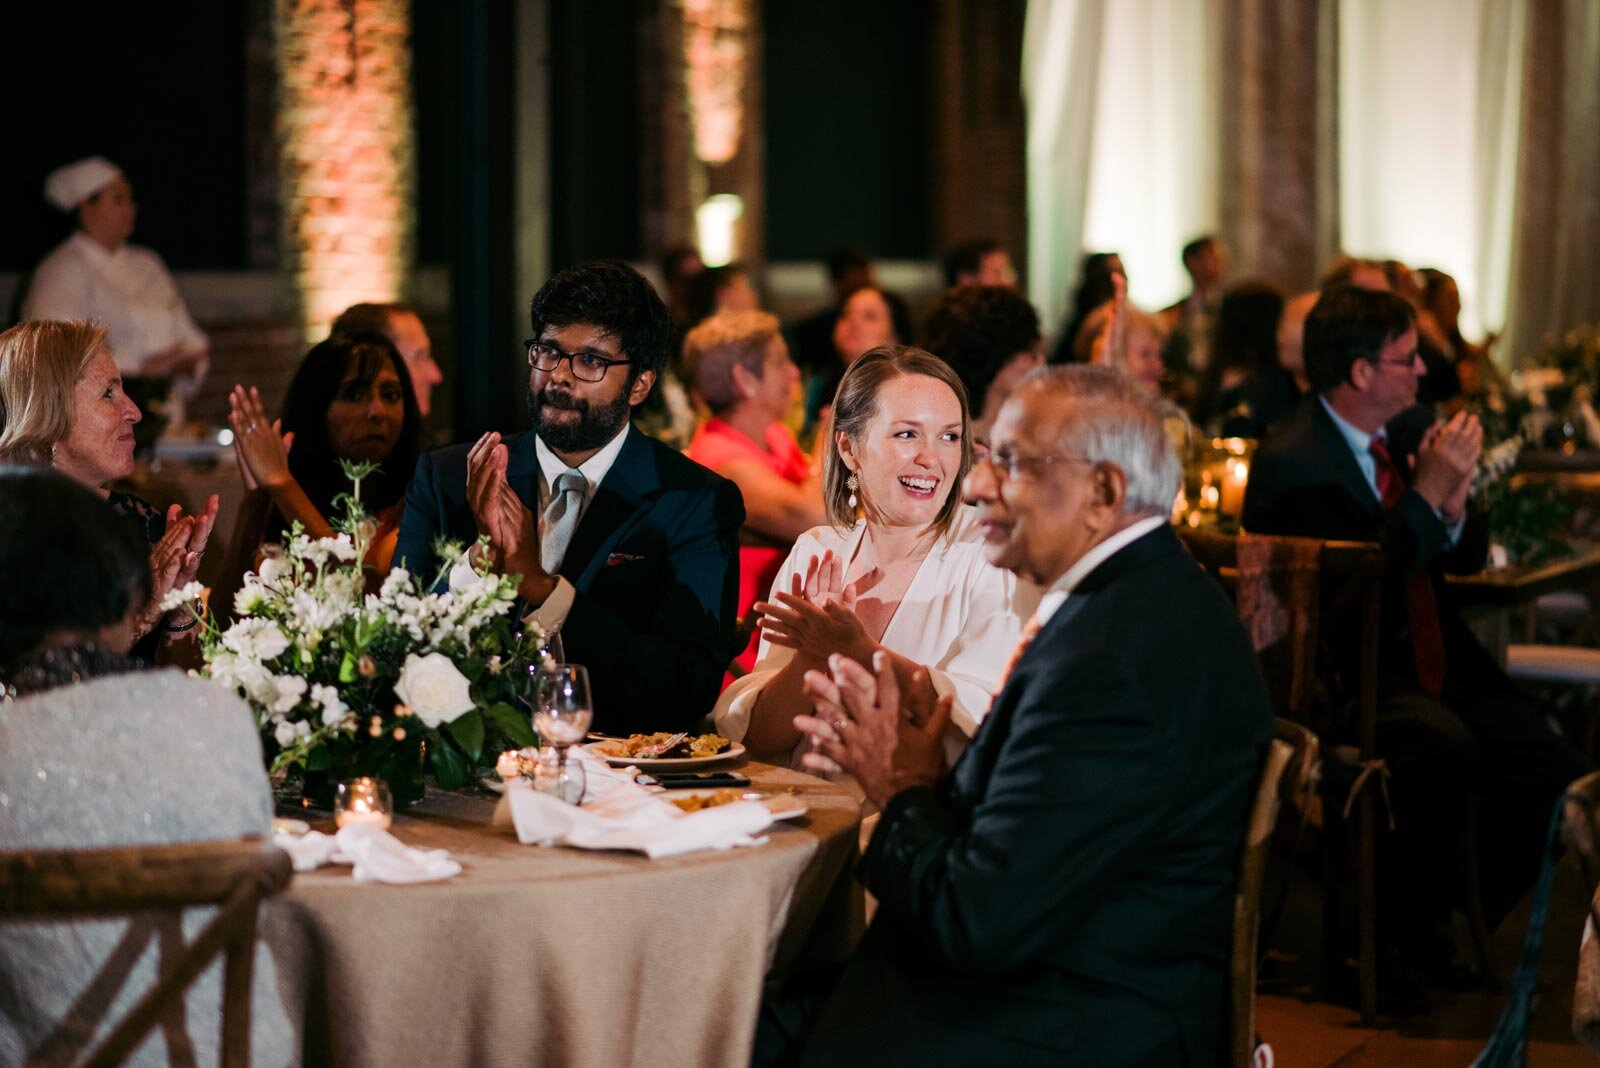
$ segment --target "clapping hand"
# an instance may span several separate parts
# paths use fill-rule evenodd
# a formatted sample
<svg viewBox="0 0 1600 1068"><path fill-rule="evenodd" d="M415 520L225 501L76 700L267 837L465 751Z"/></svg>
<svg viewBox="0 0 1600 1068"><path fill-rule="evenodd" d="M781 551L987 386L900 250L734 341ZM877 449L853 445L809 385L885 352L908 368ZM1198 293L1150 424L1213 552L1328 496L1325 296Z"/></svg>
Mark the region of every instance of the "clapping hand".
<svg viewBox="0 0 1600 1068"><path fill-rule="evenodd" d="M1454 522L1463 515L1471 487L1473 474L1482 451L1483 429L1476 416L1461 412L1444 424L1436 424L1425 433L1417 453L1414 489L1440 513L1446 522Z"/></svg>
<svg viewBox="0 0 1600 1068"><path fill-rule="evenodd" d="M219 510L219 498L212 494L203 509L197 515L183 516L180 505L174 504L168 508L165 532L150 553L151 598L137 619L134 630L136 640L150 633L162 620L161 604L172 590L182 588L195 581ZM165 614L170 628L180 628L191 622L193 617L188 608L180 606Z"/></svg>
<svg viewBox="0 0 1600 1068"><path fill-rule="evenodd" d="M282 486L294 479L289 464L289 452L293 445L294 433L281 433L281 421L268 421L258 389L236 385L229 395L230 412L228 421L234 432L233 447L246 490L267 489Z"/></svg>
<svg viewBox="0 0 1600 1068"><path fill-rule="evenodd" d="M861 664L869 663L877 646L868 635L855 611L858 586L876 576L876 568L848 586L844 582L845 561L830 550L821 557L812 556L804 573L793 575L790 592L777 592L775 598L778 603L758 602L752 607L762 615L760 625L764 635L771 644L789 648L820 663L837 652Z"/></svg>
<svg viewBox="0 0 1600 1068"><path fill-rule="evenodd" d="M503 574L518 574L522 576L518 594L538 605L549 595L555 583L542 566L540 537L534 513L521 502L507 480L508 450L497 432L490 432L481 437L468 453L467 498L480 534L488 537L494 566Z"/></svg>
<svg viewBox="0 0 1600 1068"><path fill-rule="evenodd" d="M849 773L856 779L868 799L882 809L897 792L912 786L933 785L945 774L943 739L950 720L953 698L936 696L924 667L912 673L907 692L902 696L890 656L881 651L874 655L872 673L846 657L835 655L828 660L829 672L807 671L802 688L815 708L815 715L796 715L794 724L811 742L813 750L802 755L803 765L821 773Z"/></svg>

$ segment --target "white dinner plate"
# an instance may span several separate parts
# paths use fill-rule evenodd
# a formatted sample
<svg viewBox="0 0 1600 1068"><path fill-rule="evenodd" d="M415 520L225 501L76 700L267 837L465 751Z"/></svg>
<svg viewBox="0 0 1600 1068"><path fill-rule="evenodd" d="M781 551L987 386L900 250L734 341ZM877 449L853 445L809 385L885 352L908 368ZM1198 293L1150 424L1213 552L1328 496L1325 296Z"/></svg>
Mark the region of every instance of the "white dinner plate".
<svg viewBox="0 0 1600 1068"><path fill-rule="evenodd" d="M582 747L614 767L634 766L645 772L654 769L689 769L708 766L718 762L736 758L744 754L746 748L735 742L727 749L713 755L700 757L658 758L654 759L611 755L601 751L602 747L616 743L616 740L591 742Z"/></svg>
<svg viewBox="0 0 1600 1068"><path fill-rule="evenodd" d="M774 819L786 820L799 817L807 812L807 806L801 798L793 794L776 793L764 795L750 799L758 800L770 810ZM669 801L674 797L712 796L717 792L715 788L668 789L658 795Z"/></svg>

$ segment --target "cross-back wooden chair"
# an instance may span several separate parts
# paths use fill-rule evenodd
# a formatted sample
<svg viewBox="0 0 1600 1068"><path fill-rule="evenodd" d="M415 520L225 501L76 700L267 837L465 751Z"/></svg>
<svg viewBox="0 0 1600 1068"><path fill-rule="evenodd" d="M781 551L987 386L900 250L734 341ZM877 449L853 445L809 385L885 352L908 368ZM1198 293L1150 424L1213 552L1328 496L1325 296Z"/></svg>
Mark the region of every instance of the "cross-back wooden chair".
<svg viewBox="0 0 1600 1068"><path fill-rule="evenodd" d="M1276 733L1265 754L1239 861L1234 907L1230 972L1230 1064L1235 1068L1251 1068L1256 1047L1255 996L1261 902L1268 850L1281 805L1308 805L1317 777L1319 744L1316 735L1302 726L1281 718L1276 720Z"/></svg>
<svg viewBox="0 0 1600 1068"><path fill-rule="evenodd" d="M1282 717L1330 735L1344 728L1332 719L1323 678L1335 666L1324 663L1320 634L1355 626L1360 634L1354 682L1355 703L1354 874L1356 897L1359 1000L1363 1021L1376 1020L1376 797L1382 774L1375 752L1380 618L1384 556L1377 544L1243 534L1237 536L1181 526L1177 530L1193 557L1232 594L1259 656L1275 707ZM1333 986L1343 958L1337 948L1343 913L1341 857L1351 853L1343 820L1334 817L1345 810L1347 797L1335 796L1337 779L1328 775L1322 799L1324 988Z"/></svg>
<svg viewBox="0 0 1600 1068"><path fill-rule="evenodd" d="M177 958L164 961L156 982L94 1048L76 1062L83 1068L104 1068L122 1063L135 1052L157 1023L183 999L187 990L218 955L224 955L221 1062L224 1068L249 1068L252 978L258 909L261 901L287 887L292 873L289 855L259 838L228 841L64 851L0 852L0 917L4 920L85 920L214 904L219 910Z"/></svg>

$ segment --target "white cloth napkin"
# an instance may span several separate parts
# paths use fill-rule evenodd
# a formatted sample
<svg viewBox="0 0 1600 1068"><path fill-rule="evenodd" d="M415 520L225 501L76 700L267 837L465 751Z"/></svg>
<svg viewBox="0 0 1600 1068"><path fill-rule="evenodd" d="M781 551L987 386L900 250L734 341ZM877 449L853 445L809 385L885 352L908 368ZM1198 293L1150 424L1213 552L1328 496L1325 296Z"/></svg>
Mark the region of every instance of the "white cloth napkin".
<svg viewBox="0 0 1600 1068"><path fill-rule="evenodd" d="M772 812L757 801L743 801L686 814L659 795L649 792L632 781L633 769L612 769L583 750L573 749L568 760L582 760L586 775L585 799L581 806L573 806L533 789L528 782L508 782L496 822L509 818L522 844L563 845L589 849L643 852L652 859L709 849L723 849L761 845L767 838L754 836L772 823Z"/></svg>
<svg viewBox="0 0 1600 1068"><path fill-rule="evenodd" d="M274 834L274 843L289 853L296 871L308 871L329 863L352 864L355 880L402 884L435 881L450 878L462 872L461 866L444 850L420 850L405 846L385 830L371 825L358 824L343 828L332 836L313 831L297 838L283 833Z"/></svg>

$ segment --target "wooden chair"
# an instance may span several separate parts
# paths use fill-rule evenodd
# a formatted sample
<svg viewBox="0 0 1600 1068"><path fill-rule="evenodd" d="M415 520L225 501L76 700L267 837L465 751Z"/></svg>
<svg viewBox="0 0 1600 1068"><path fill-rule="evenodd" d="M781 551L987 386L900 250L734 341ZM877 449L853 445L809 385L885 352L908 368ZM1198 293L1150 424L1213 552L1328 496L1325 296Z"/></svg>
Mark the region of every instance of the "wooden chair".
<svg viewBox="0 0 1600 1068"><path fill-rule="evenodd" d="M1255 1018L1255 995L1261 899L1269 844L1281 804L1306 805L1316 783L1319 745L1315 735L1302 726L1280 718L1276 722L1276 737L1270 742L1256 790L1239 861L1234 907L1230 972L1230 1064L1235 1068L1251 1068L1256 1045Z"/></svg>
<svg viewBox="0 0 1600 1068"><path fill-rule="evenodd" d="M1384 554L1376 544L1244 535L1236 536L1180 526L1177 531L1195 560L1234 596L1261 661L1279 715L1329 736L1347 732L1320 703L1320 683L1332 666L1323 662L1319 634L1356 628L1360 636L1355 690L1356 769L1375 769L1356 778L1354 851L1359 997L1362 1020L1370 1025L1377 1016L1377 962L1375 876L1376 856L1376 791L1381 775L1376 755L1376 727L1379 639ZM1283 618L1263 619L1264 606L1240 580L1240 537L1289 548L1297 545L1313 551L1287 554L1314 561L1309 580L1287 584L1299 600ZM1342 873L1350 847L1343 820L1334 817L1345 809L1346 797L1333 795L1338 781L1329 775L1322 800L1324 988L1334 986L1343 955L1335 951L1343 916ZM1313 621L1311 626L1296 622L1297 615Z"/></svg>
<svg viewBox="0 0 1600 1068"><path fill-rule="evenodd" d="M259 902L286 887L292 874L289 855L262 840L244 840L85 850L0 853L0 916L7 920L88 920L143 912L180 910L193 906L219 905L215 915L176 959L165 961L155 984L79 1063L84 1068L101 1068L122 1063L134 1053L160 1019L180 1004L187 990L216 957L224 953L221 1062L224 1068L249 1068L252 978Z"/></svg>

